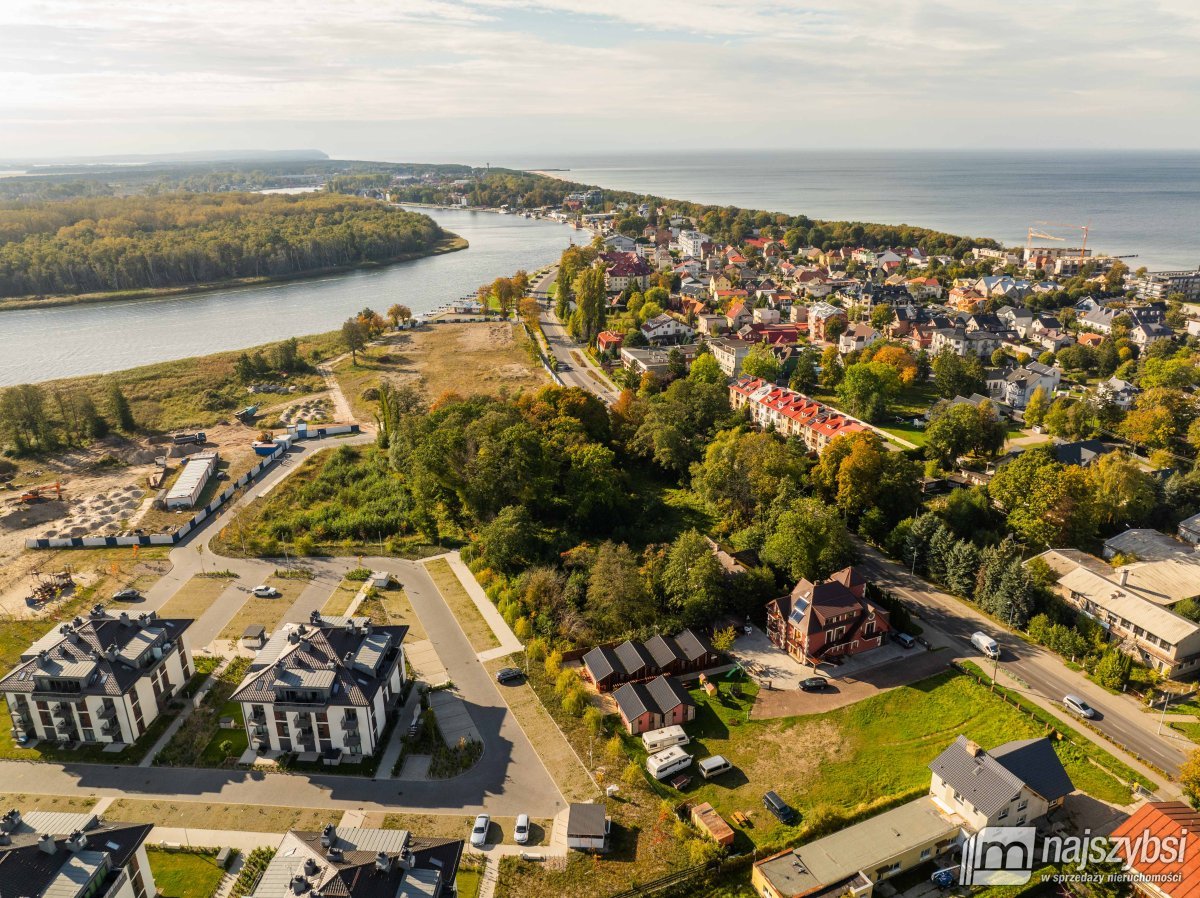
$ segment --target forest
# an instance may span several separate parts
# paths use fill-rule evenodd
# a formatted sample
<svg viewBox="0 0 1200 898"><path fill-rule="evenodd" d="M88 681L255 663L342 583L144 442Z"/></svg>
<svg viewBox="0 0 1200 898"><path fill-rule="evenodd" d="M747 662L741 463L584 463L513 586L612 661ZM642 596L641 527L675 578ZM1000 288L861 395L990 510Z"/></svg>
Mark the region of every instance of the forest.
<svg viewBox="0 0 1200 898"><path fill-rule="evenodd" d="M0 201L0 297L90 293L194 286L233 278L290 276L320 269L390 261L408 255L429 253L447 234L428 216L392 208L371 200L331 194L269 195L249 193L173 194L118 197L82 197L52 202Z"/></svg>

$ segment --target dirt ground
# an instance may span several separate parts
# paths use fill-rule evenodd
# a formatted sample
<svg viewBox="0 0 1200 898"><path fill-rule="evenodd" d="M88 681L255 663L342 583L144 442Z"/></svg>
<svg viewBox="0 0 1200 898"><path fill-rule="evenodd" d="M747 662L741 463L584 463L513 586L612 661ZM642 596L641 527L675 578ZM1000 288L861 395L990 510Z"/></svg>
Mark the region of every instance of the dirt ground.
<svg viewBox="0 0 1200 898"><path fill-rule="evenodd" d="M528 340L521 328L506 321L442 324L414 331L391 334L358 355L357 365L347 357L333 367L358 420L373 419L374 402L363 396L385 380L395 385L417 384L432 401L449 390L463 394L513 392L542 386L550 382L541 367L532 361L527 346Z"/></svg>

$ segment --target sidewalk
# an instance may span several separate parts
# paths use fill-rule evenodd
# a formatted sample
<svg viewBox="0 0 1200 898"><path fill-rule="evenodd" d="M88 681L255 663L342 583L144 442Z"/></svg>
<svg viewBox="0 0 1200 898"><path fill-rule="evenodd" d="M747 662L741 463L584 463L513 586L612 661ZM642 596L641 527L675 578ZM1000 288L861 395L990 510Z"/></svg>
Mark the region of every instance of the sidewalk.
<svg viewBox="0 0 1200 898"><path fill-rule="evenodd" d="M487 595L457 551L453 551L434 558L444 558L457 577L500 643L500 647L479 653L477 657L481 661L487 661L521 651L524 647Z"/></svg>
<svg viewBox="0 0 1200 898"><path fill-rule="evenodd" d="M284 834L226 830L191 829L155 826L146 841L151 844L164 843L189 847L236 848L245 855L257 848L277 848L281 842Z"/></svg>
<svg viewBox="0 0 1200 898"><path fill-rule="evenodd" d="M144 768L152 767L158 754L162 751L203 700L206 695L216 684L220 675L228 666L232 659L225 657L175 719L167 728L143 758L139 761L138 766Z"/></svg>

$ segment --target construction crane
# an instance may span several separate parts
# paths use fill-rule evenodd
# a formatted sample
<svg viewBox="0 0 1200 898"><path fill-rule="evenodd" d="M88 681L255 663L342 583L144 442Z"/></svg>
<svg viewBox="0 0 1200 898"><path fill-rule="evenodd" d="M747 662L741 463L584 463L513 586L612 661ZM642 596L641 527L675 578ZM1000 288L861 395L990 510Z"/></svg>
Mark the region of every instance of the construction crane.
<svg viewBox="0 0 1200 898"><path fill-rule="evenodd" d="M1082 225L1044 221L1039 221L1035 223L1052 227L1059 227L1082 231L1082 243L1080 251L1079 264L1082 266L1086 257L1087 243L1090 230L1090 223Z"/></svg>

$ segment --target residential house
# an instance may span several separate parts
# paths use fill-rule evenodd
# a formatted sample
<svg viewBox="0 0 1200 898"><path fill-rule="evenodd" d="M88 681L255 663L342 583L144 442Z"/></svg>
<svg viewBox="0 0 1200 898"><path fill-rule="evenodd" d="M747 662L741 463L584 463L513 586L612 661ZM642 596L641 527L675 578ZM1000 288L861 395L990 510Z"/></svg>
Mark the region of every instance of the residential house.
<svg viewBox="0 0 1200 898"><path fill-rule="evenodd" d="M970 288L960 287L954 287L947 294L947 304L959 311L969 312L981 309L986 302L986 297Z"/></svg>
<svg viewBox="0 0 1200 898"><path fill-rule="evenodd" d="M1083 467L1087 467L1094 463L1102 456L1116 450L1115 447L1107 445L1098 439L1088 439L1071 442L1055 442L1052 449L1058 462L1065 465L1075 465Z"/></svg>
<svg viewBox="0 0 1200 898"><path fill-rule="evenodd" d="M1143 898L1189 898L1200 892L1200 856L1188 842L1200 828L1200 812L1182 801L1152 801L1144 804L1114 829L1109 838L1131 874L1129 885L1135 893ZM1155 840L1152 844L1147 842L1146 835L1152 835ZM1178 847L1178 851L1167 851L1168 845Z"/></svg>
<svg viewBox="0 0 1200 898"><path fill-rule="evenodd" d="M729 386L731 405L735 410L749 406L752 420L760 427L772 427L784 437L797 436L803 440L808 450L819 454L831 441L839 436L868 431L869 427L861 422L798 392L768 383L758 378L742 376Z"/></svg>
<svg viewBox="0 0 1200 898"><path fill-rule="evenodd" d="M984 358L989 357L1005 340L1005 334L982 329L970 330L963 326L958 326L937 328L932 333L930 351L935 355L947 350L963 357L969 354L974 354Z"/></svg>
<svg viewBox="0 0 1200 898"><path fill-rule="evenodd" d="M597 338L597 349L603 353L615 353L619 351L624 341L624 334L606 330L601 332Z"/></svg>
<svg viewBox="0 0 1200 898"><path fill-rule="evenodd" d="M605 275L606 289L608 293L620 293L629 287L639 290L645 290L649 282L649 276L654 272L649 264L635 253L606 254L602 257L605 262Z"/></svg>
<svg viewBox="0 0 1200 898"><path fill-rule="evenodd" d="M852 655L878 648L891 628L888 612L865 598L866 581L855 567L847 567L835 573L827 580L817 583L802 579L787 596L775 599L767 604L767 631L771 642L802 663L816 665L837 656Z"/></svg>
<svg viewBox="0 0 1200 898"><path fill-rule="evenodd" d="M1095 389L1098 397L1105 401L1110 403L1123 410L1130 410L1140 390L1133 384L1118 378L1114 375L1108 379L1097 384Z"/></svg>
<svg viewBox="0 0 1200 898"><path fill-rule="evenodd" d="M964 819L972 831L994 826L1024 826L1040 819L1059 806L1075 788L1047 738L1009 742L989 752L960 734L929 766L932 773L930 795L941 808Z"/></svg>
<svg viewBox="0 0 1200 898"><path fill-rule="evenodd" d="M914 277L905 282L906 289L915 300L936 300L942 298L943 288L938 278L928 277Z"/></svg>
<svg viewBox="0 0 1200 898"><path fill-rule="evenodd" d="M717 336L727 330L727 321L725 316L720 314L705 311L696 314L695 319L695 324L698 332L710 336Z"/></svg>
<svg viewBox="0 0 1200 898"><path fill-rule="evenodd" d="M1104 340L1104 336L1097 333L1084 332L1077 335L1076 340L1079 345L1094 348L1100 346Z"/></svg>
<svg viewBox="0 0 1200 898"><path fill-rule="evenodd" d="M108 822L91 812L79 813L9 809L0 820L0 895L33 898L152 898L159 893L145 848L145 841L153 828L151 824Z"/></svg>
<svg viewBox="0 0 1200 898"><path fill-rule="evenodd" d="M695 718L696 708L687 692L675 677L660 676L646 683L624 683L613 694L621 719L629 734L634 735L672 725L681 725Z"/></svg>
<svg viewBox="0 0 1200 898"><path fill-rule="evenodd" d="M604 238L602 242L606 251L625 253L630 253L636 250L637 244L634 238L618 233L614 233Z"/></svg>
<svg viewBox="0 0 1200 898"><path fill-rule="evenodd" d="M778 309L770 308L754 308L752 312L752 322L759 324L776 324L780 323L780 313Z"/></svg>
<svg viewBox="0 0 1200 898"><path fill-rule="evenodd" d="M711 237L694 229L688 229L679 231L677 242L679 250L686 256L701 259L703 255L703 245L711 243Z"/></svg>
<svg viewBox="0 0 1200 898"><path fill-rule="evenodd" d="M744 301L736 301L730 305L726 314L726 324L730 331L736 332L754 320L753 310L749 303Z"/></svg>
<svg viewBox="0 0 1200 898"><path fill-rule="evenodd" d="M689 277L699 279L701 272L702 266L699 260L691 257L683 259L679 262L671 269L673 274L683 277Z"/></svg>
<svg viewBox="0 0 1200 898"><path fill-rule="evenodd" d="M455 882L464 847L463 840L418 836L405 829L381 829L341 826L329 823L320 832L292 830L287 833L257 882L249 898L309 898L313 896L337 896L341 898L448 898L456 894Z"/></svg>
<svg viewBox="0 0 1200 898"><path fill-rule="evenodd" d="M717 361L726 377L735 378L740 375L741 364L755 343L734 337L725 337L712 340L708 344L715 360Z"/></svg>
<svg viewBox="0 0 1200 898"><path fill-rule="evenodd" d="M696 333L694 329L684 322L665 312L643 323L641 331L651 345L657 346L682 344L694 340Z"/></svg>
<svg viewBox="0 0 1200 898"><path fill-rule="evenodd" d="M1178 534L1180 539L1185 541L1194 546L1200 546L1200 514L1195 514L1181 521L1178 526Z"/></svg>
<svg viewBox="0 0 1200 898"><path fill-rule="evenodd" d="M1185 302L1200 302L1200 268L1193 270L1161 271L1148 273L1135 282L1138 298L1145 300L1163 300L1175 293L1183 293Z"/></svg>
<svg viewBox="0 0 1200 898"><path fill-rule="evenodd" d="M671 353L677 351L682 359L685 369L689 368L696 356L698 344L693 343L673 346L668 348L662 347L640 348L623 346L620 351L620 359L626 369L639 376L648 372L660 377L667 377L671 372Z"/></svg>
<svg viewBox="0 0 1200 898"><path fill-rule="evenodd" d="M996 397L1013 408L1024 409L1037 389L1042 389L1048 398L1052 398L1061 380L1061 372L1057 367L1049 366L1036 362L1031 362L1006 374L1003 381L1002 394Z"/></svg>
<svg viewBox="0 0 1200 898"><path fill-rule="evenodd" d="M582 661L585 676L602 692L610 691L621 684L633 681L650 679L661 675L676 676L698 673L719 663L720 658L707 639L691 629L686 629L673 636L656 635L643 642L629 640L618 645L600 646L592 649L584 655Z"/></svg>
<svg viewBox="0 0 1200 898"><path fill-rule="evenodd" d="M808 313L809 332L814 340L823 341L827 339L826 334L827 329L833 321L838 320L844 325L847 321L846 312L840 308L824 302L816 302L809 306Z"/></svg>
<svg viewBox="0 0 1200 898"><path fill-rule="evenodd" d="M608 851L611 824L606 815L605 805L597 803L571 803L566 810L565 833L566 847L573 850L603 852Z"/></svg>
<svg viewBox="0 0 1200 898"><path fill-rule="evenodd" d="M839 352L843 355L866 348L881 338L881 334L870 325L861 323L849 328L840 335L838 343Z"/></svg>
<svg viewBox="0 0 1200 898"><path fill-rule="evenodd" d="M288 624L278 630L253 660L244 679L230 699L241 705L250 747L259 752L273 751L320 754L326 761L358 760L376 753L405 681L403 641L408 627L374 625L368 617L325 616L313 610L308 623Z"/></svg>
<svg viewBox="0 0 1200 898"><path fill-rule="evenodd" d="M145 733L196 671L186 635L192 619L159 618L151 611L134 617L125 611L113 616L99 604L86 616L61 624L22 653L16 667L0 680L0 690L12 719L16 741L38 740L49 743L132 744Z"/></svg>

